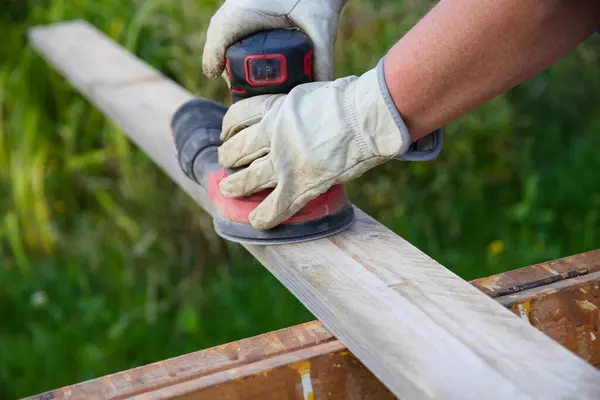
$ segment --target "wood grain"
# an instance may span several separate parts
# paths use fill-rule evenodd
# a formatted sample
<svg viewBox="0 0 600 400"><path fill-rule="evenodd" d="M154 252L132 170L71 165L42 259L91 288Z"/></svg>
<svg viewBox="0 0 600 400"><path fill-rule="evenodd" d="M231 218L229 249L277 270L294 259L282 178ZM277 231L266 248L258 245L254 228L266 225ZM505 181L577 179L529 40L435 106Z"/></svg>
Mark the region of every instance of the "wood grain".
<svg viewBox="0 0 600 400"><path fill-rule="evenodd" d="M276 276L396 397L408 399L478 399L565 398L600 399L600 373L589 364L518 317L358 209L358 219L351 229L332 238L297 244L274 246L243 246ZM181 172L174 155L169 129L171 115L191 94L128 53L84 21L74 21L31 29L30 40L32 46L108 117L112 120L206 211L214 212L205 193Z"/></svg>
<svg viewBox="0 0 600 400"><path fill-rule="evenodd" d="M317 321L307 323L267 333L147 365L33 396L28 400L60 399L81 400L87 398L120 399L131 398L173 398L238 400L272 398L304 399L310 388L315 399L325 398L333 400L358 399L384 400L395 398L367 368ZM496 301L502 304L525 321L548 335L594 365L600 365L600 315L600 271L528 289L520 289L510 295L497 297ZM520 269L519 278L511 281L502 274L490 276L493 280L527 288L538 281L538 265ZM552 261L552 264L577 265L576 269L587 268L591 253L600 254L596 251ZM476 286L480 279L470 283Z"/></svg>

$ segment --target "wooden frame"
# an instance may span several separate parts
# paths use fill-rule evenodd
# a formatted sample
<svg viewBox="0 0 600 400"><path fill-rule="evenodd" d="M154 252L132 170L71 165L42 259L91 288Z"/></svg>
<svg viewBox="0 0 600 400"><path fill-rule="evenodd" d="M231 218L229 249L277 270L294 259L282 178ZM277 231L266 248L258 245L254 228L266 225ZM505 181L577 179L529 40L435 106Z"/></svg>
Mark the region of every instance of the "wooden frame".
<svg viewBox="0 0 600 400"><path fill-rule="evenodd" d="M106 376L31 397L30 400L55 399L78 400L88 398L119 399L148 399L171 398L200 400L211 399L239 400L264 398L283 399L314 399L341 399L364 398L377 400L394 399L393 394L338 340L317 321L267 333ZM471 284L553 339L593 365L600 369L600 249L472 281Z"/></svg>
<svg viewBox="0 0 600 400"><path fill-rule="evenodd" d="M350 229L333 237L299 244L272 246L243 246L287 287L390 393L402 399L440 398L475 399L565 398L600 399L600 372L592 366L492 298L460 278L357 208L357 221ZM185 191L205 210L212 214L214 210L202 189L184 176L177 163L169 130L170 119L175 110L194 96L130 53L84 21L72 21L31 29L30 42L66 79L116 124Z"/></svg>

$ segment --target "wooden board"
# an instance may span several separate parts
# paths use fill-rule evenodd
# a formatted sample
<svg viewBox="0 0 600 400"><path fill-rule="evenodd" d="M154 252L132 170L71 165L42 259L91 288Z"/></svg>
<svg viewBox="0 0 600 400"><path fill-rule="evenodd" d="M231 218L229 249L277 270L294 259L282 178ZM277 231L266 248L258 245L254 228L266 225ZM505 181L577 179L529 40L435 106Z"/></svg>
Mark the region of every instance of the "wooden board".
<svg viewBox="0 0 600 400"><path fill-rule="evenodd" d="M262 398L283 399L315 399L364 399L385 400L395 398L353 354L318 322L314 321L158 362L34 396L28 400L63 399L80 400L86 398L121 399L149 399L168 398L241 400ZM542 264L561 265L564 276L557 281L541 285L544 274L540 264L521 269L516 277L513 271L470 282L476 287L489 280L497 282L496 291L512 287L532 287L528 289L515 289L510 295L496 296L496 301L508 308L514 313L594 365L600 366L600 272L581 273L594 267L588 262L600 256L600 249Z"/></svg>
<svg viewBox="0 0 600 400"><path fill-rule="evenodd" d="M278 279L397 397L409 399L504 399L572 397L600 399L600 373L590 365L536 329L357 208L357 221L350 229L334 237L305 243L276 246L243 246L253 255ZM205 210L213 212L205 192L182 174L174 156L169 124L173 112L193 95L129 53L84 21L73 21L31 29L30 41L34 48L76 88L111 119Z"/></svg>
<svg viewBox="0 0 600 400"><path fill-rule="evenodd" d="M493 275L489 277L473 280L473 285L489 296L493 298L523 291L523 290L542 286L568 278L579 276L600 271L600 250L594 250L571 256L540 263L527 267L516 269L500 274Z"/></svg>

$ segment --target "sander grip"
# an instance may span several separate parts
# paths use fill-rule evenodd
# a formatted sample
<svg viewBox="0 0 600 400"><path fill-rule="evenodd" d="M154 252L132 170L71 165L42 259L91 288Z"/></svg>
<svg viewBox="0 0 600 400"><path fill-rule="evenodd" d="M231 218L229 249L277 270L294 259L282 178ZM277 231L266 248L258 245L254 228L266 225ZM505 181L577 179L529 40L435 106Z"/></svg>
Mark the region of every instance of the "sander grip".
<svg viewBox="0 0 600 400"><path fill-rule="evenodd" d="M239 41L228 48L225 55L226 69L229 78L232 103L255 96L269 94L282 94L289 93L295 86L313 81L313 46L310 37L298 29L274 29L255 33Z"/></svg>
<svg viewBox="0 0 600 400"><path fill-rule="evenodd" d="M208 99L196 98L185 103L176 111L171 120L171 132L174 140L179 164L183 172L190 178L207 190L207 177L210 172L221 168L218 162L218 148L221 143L220 136L222 123L227 107L220 103Z"/></svg>

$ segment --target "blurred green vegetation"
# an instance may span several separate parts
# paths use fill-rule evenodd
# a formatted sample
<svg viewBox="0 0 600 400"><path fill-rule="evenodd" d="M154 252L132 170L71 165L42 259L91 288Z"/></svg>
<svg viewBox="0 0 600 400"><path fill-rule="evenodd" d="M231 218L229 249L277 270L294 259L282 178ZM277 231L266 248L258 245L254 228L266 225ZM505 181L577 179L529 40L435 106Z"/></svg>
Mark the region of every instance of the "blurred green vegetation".
<svg viewBox="0 0 600 400"><path fill-rule="evenodd" d="M0 13L0 207L0 398L20 397L313 319L298 301L239 246L224 242L214 235L210 220L136 147L27 46L26 33L29 26L83 17L121 44L196 94L226 102L225 83L205 79L200 70L204 30L219 1L1 0ZM600 194L600 47L598 38L592 37L547 71L446 127L445 148L436 163L389 163L348 184L351 201L467 280L599 247ZM424 13L430 2L393 2L351 0L341 18L336 54L336 75L359 74L374 65L379 58Z"/></svg>

